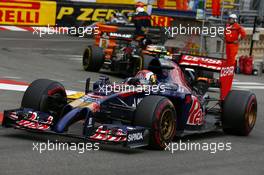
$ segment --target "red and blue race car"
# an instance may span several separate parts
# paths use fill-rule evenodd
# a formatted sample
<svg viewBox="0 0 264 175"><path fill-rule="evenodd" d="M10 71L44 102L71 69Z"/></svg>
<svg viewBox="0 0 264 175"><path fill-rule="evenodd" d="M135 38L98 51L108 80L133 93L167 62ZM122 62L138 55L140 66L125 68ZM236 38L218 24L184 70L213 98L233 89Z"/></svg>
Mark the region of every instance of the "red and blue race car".
<svg viewBox="0 0 264 175"><path fill-rule="evenodd" d="M89 77L87 80L85 93L77 93L67 97L65 89L62 84L51 80L43 79L34 80L24 94L21 105L19 109L8 110L4 111L3 126L35 131L48 132L71 135L70 130L71 126L77 122L82 129L82 134L77 136L87 140L108 143L115 143L122 144L127 147L134 148L144 146L148 146L159 149L165 148L165 145L173 140L175 136L182 136L188 134L222 130L226 133L238 135L248 135L253 128L256 121L257 113L257 102L256 97L252 92L236 90L231 90L234 68L228 65L224 60L188 55L180 55L178 59L160 58L153 56L148 66L148 70L139 71L136 76L128 78L120 83L110 82L108 77L103 76L90 87ZM197 79L194 73L198 70L204 70L211 71L220 76L213 79L214 87L220 90L213 93L210 87L203 91L199 91L201 86L197 86L204 79ZM211 85L207 80L204 84Z"/></svg>

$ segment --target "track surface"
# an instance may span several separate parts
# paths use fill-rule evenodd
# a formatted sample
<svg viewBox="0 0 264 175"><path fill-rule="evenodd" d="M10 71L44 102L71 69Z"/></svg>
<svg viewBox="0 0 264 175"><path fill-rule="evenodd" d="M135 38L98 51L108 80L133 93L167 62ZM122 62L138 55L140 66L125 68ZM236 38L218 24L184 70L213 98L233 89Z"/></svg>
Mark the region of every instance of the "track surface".
<svg viewBox="0 0 264 175"><path fill-rule="evenodd" d="M258 86L245 84L239 84L247 88L251 88L257 95L259 108L257 122L253 131L249 137L242 137L230 136L219 133L209 134L185 138L185 141L204 143L223 142L223 143L232 142L232 151L223 151L213 154L208 151L178 151L173 154L167 151L156 151L145 149L129 150L118 146L100 145L100 151L90 151L80 154L76 151L47 151L41 154L37 151L33 151L33 142L45 142L49 139L53 141L63 139L60 137L36 134L10 129L0 128L0 174L23 174L27 175L34 174L109 174L109 175L116 174L192 174L217 174L221 175L226 174L238 175L245 174L254 174L259 175L264 173L264 118L264 111L263 107L264 99L263 77L236 76L237 80L245 82L259 82ZM53 36L41 38L26 32L6 32L0 31L0 78L8 78L28 82L38 78L48 78L60 81L65 85L67 89L80 90L84 88L84 81L89 75L94 81L101 74L84 72L81 67L81 55L89 40L72 37L60 36ZM18 107L23 94L22 92L8 91L0 90L0 112L6 109ZM121 80L115 76L111 76L113 80Z"/></svg>

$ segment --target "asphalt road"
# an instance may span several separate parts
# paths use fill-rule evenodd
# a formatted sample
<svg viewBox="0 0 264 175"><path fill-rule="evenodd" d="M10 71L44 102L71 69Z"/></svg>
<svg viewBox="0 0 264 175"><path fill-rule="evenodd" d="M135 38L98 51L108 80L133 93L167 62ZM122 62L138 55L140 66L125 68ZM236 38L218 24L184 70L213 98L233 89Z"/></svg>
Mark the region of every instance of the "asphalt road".
<svg viewBox="0 0 264 175"><path fill-rule="evenodd" d="M111 175L118 174L187 174L199 174L208 175L215 174L224 175L222 174L243 175L254 174L259 175L264 173L264 118L264 111L263 107L264 99L264 77L235 76L239 83L236 85L242 88L250 89L257 95L259 108L257 121L254 129L249 137L243 137L231 136L220 133L214 133L189 137L185 138L182 142L196 142L201 144L206 143L210 144L223 142L224 144L231 143L232 150L226 151L218 151L214 154L209 151L177 151L172 154L168 151L156 151L145 149L141 149L131 150L117 146L101 145L99 151L86 151L82 154L77 151L45 151L41 153L33 149L33 143L48 142L49 139L54 142L59 141L74 142L78 143L77 139L72 140L60 137L26 132L12 129L0 128L0 174L23 174L28 175L43 174L95 174L107 174ZM47 78L57 80L63 83L67 89L76 90L83 90L85 85L84 81L89 75L94 80L99 77L100 73L84 72L81 67L81 54L90 41L86 39L64 36L52 36L40 38L27 32L8 32L0 31L0 78L7 78L25 82L30 82L38 78ZM0 90L0 111L7 109L18 107L23 94L22 92L8 91ZM120 80L117 76L113 75L110 77L115 80Z"/></svg>

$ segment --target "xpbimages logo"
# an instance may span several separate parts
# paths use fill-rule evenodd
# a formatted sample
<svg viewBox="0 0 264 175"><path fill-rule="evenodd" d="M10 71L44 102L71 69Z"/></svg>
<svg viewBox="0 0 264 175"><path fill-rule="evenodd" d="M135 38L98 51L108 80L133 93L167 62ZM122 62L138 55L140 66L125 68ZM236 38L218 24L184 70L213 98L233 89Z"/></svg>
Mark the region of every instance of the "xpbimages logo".
<svg viewBox="0 0 264 175"><path fill-rule="evenodd" d="M182 140L178 141L180 142L173 142L166 144L165 152L166 151L168 151L173 154L174 153L178 151L199 151L208 152L212 154L223 151L230 151L232 150L232 146L231 142L224 143L222 142L213 142L209 143L205 142L200 143L198 142L190 142L189 140L186 142L182 142Z"/></svg>
<svg viewBox="0 0 264 175"><path fill-rule="evenodd" d="M201 27L197 26L190 26L190 24L187 24L187 26L180 24L179 26L167 27L165 27L165 35L172 37L174 37L178 35L203 35L213 37L211 38L218 36L224 35L225 30L227 34L229 34L231 33L231 29L227 27L228 28L222 27L209 27L205 26Z"/></svg>
<svg viewBox="0 0 264 175"><path fill-rule="evenodd" d="M164 92L165 90L165 86L164 84L158 85L153 85L141 84L135 85L123 84L119 84L114 82L113 84L107 85L109 84L103 85L99 85L99 92L102 92L106 94L107 95L112 93L127 92L135 92L139 93L144 92L147 94L145 95L150 95L151 92L156 93L160 92Z"/></svg>
<svg viewBox="0 0 264 175"><path fill-rule="evenodd" d="M97 35L99 32L99 28L96 26L78 27L64 27L52 26L48 25L47 27L33 27L33 35L37 35L40 37L42 37L46 35L76 35L80 37L82 37L90 35Z"/></svg>
<svg viewBox="0 0 264 175"><path fill-rule="evenodd" d="M47 151L74 151L80 154L82 154L87 151L97 151L101 148L99 148L99 143L83 142L76 143L74 142L69 143L67 142L58 142L57 140L54 142L48 140L47 142L33 142L32 149L34 151L36 151L40 153L40 154Z"/></svg>

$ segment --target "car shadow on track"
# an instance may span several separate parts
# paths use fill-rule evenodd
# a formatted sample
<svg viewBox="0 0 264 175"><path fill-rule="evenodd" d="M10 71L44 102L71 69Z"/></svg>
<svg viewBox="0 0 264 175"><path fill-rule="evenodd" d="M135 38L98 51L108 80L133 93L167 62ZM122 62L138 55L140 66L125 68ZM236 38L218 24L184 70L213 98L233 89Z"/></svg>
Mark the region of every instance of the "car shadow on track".
<svg viewBox="0 0 264 175"><path fill-rule="evenodd" d="M212 132L201 133L197 133L189 135L188 135L181 137L177 137L173 140L175 141L176 141L176 142L180 140L183 141L188 141L186 140L193 141L200 141L208 139L215 138L223 137L228 136L221 131L210 131Z"/></svg>
<svg viewBox="0 0 264 175"><path fill-rule="evenodd" d="M13 131L5 134L2 134L1 137L11 138L23 140L27 140L37 142L45 142L64 143L81 143L86 142L84 140L79 138L75 138L57 135L55 135L51 133L42 133L26 131L22 131L16 132L17 131ZM155 150L148 148L143 148L131 149L124 147L120 145L100 144L99 146L99 150L101 151L112 152L122 154L126 154L130 155L137 154L142 154L148 152L159 152L164 150ZM226 135L222 132L207 132L209 133L199 134L195 134L182 137L178 137L173 140L173 142L192 142L196 141L198 142L213 138L225 137Z"/></svg>
<svg viewBox="0 0 264 175"><path fill-rule="evenodd" d="M23 131L15 132L17 131L13 131L5 134L1 134L1 137L18 139L21 140L26 140L35 142L48 143L48 142L53 143L66 143L70 144L75 143L75 144L82 143L89 143L89 141L85 141L82 139L78 138L74 138L67 136L63 136L50 133L43 133L27 131ZM102 151L112 152L124 154L138 154L143 153L148 150L144 148L136 149L131 149L124 147L123 147L120 145L100 144L99 145L99 150ZM96 142L92 142L90 143L94 143Z"/></svg>

